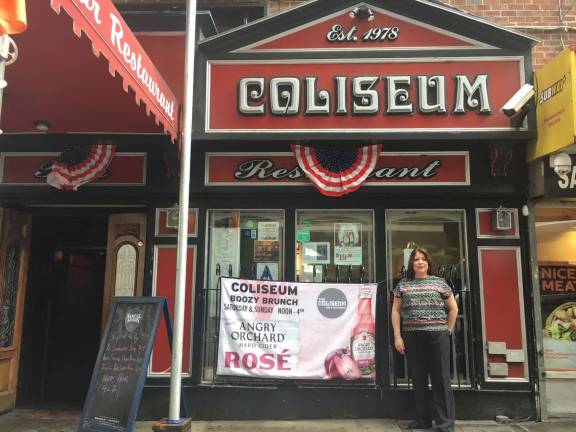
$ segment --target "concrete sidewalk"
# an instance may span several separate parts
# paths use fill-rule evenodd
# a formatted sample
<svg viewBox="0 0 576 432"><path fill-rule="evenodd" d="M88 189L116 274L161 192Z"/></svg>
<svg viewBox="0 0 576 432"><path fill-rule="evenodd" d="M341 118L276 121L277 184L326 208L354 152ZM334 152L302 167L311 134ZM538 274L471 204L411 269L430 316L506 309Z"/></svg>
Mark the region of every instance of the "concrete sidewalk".
<svg viewBox="0 0 576 432"><path fill-rule="evenodd" d="M306 420L284 421L193 421L192 426L193 432L327 432L400 432L404 430L405 421L398 421L391 419L360 419L348 420ZM80 415L78 411L54 411L16 410L0 416L0 432L76 432ZM533 422L501 424L491 421L457 421L456 432L576 432L576 417L568 419L559 419L538 423ZM135 432L151 432L153 422L137 422Z"/></svg>

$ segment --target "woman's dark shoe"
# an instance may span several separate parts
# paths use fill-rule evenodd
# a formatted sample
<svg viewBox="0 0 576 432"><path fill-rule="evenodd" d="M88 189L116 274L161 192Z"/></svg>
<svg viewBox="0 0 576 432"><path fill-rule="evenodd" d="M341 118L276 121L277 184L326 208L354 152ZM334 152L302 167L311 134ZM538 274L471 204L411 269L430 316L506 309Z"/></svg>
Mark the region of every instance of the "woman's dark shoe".
<svg viewBox="0 0 576 432"><path fill-rule="evenodd" d="M408 424L408 429L429 429L433 426L431 422L425 422L420 420L416 420L409 423Z"/></svg>

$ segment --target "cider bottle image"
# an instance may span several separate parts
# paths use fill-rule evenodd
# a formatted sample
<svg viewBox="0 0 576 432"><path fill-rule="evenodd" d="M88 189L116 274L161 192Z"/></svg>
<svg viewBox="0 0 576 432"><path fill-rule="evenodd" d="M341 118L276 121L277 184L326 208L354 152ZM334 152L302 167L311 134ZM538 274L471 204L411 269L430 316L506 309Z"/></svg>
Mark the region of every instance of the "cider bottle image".
<svg viewBox="0 0 576 432"><path fill-rule="evenodd" d="M351 346L352 357L356 362L361 372L363 377L373 377L375 370L375 320L372 311L372 292L370 287L361 287L359 291L358 303L356 321L352 329Z"/></svg>

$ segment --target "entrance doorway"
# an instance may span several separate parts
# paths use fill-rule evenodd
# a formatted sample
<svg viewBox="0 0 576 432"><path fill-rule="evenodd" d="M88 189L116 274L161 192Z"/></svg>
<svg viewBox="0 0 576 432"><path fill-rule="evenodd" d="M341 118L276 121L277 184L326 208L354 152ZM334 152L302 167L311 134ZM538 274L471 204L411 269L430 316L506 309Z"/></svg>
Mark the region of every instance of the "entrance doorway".
<svg viewBox="0 0 576 432"><path fill-rule="evenodd" d="M108 215L103 214L76 216L33 216L32 227L32 239L24 319L20 369L17 397L17 407L64 409L78 409L82 407L99 346L105 274Z"/></svg>
<svg viewBox="0 0 576 432"><path fill-rule="evenodd" d="M420 209L404 210L388 209L386 214L387 253L388 261L388 283L391 290L404 277L410 254L415 247L423 247L429 252L433 265L431 269L432 273L444 279L452 289L458 306L459 313L457 318L451 345L452 354L451 371L452 387L463 388L472 386L472 375L470 367L469 319L470 313L469 288L467 266L466 223L465 210L449 209L424 210ZM392 356L391 381L396 386L406 385L408 381L408 368L404 358L390 347ZM390 307L393 300L390 296Z"/></svg>

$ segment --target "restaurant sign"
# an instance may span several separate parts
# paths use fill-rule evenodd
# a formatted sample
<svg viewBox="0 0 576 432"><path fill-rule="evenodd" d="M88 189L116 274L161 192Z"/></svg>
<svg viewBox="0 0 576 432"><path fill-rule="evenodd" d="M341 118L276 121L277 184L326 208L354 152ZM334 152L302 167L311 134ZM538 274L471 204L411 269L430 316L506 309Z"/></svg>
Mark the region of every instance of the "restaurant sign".
<svg viewBox="0 0 576 432"><path fill-rule="evenodd" d="M566 49L559 54L535 73L536 95L536 111L538 135L537 139L529 144L527 151L527 158L529 162L573 144L576 133L576 108L573 103L574 97L575 80L574 67L576 60L576 53L570 49Z"/></svg>
<svg viewBox="0 0 576 432"><path fill-rule="evenodd" d="M363 186L470 186L469 159L469 152L381 152L376 166ZM289 152L269 153L206 153L205 186L313 186L299 166L294 154Z"/></svg>
<svg viewBox="0 0 576 432"><path fill-rule="evenodd" d="M207 114L205 129L210 133L240 132L244 133L323 132L389 132L494 131L511 130L510 121L500 110L512 94L510 89L518 89L523 84L523 63L521 57L483 58L468 58L453 58L382 59L378 58L326 60L216 60L208 62L206 98Z"/></svg>

